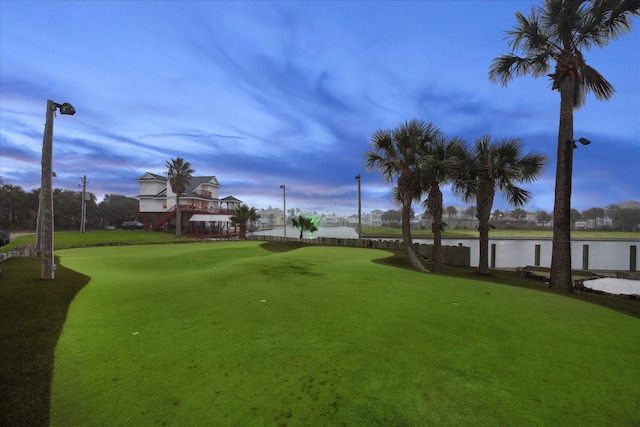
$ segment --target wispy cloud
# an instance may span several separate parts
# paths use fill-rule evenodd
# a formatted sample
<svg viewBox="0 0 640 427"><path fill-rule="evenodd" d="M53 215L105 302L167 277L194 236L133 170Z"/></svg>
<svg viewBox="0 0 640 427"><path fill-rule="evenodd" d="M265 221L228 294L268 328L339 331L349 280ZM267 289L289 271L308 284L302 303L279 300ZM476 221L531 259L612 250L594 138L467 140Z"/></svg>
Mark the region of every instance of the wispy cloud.
<svg viewBox="0 0 640 427"><path fill-rule="evenodd" d="M502 35L514 22L513 11L528 11L537 1L491 2L491 13L482 2L155 2L56 2L3 2L1 24L0 113L1 172L3 180L29 189L39 187L41 145L46 99L73 103L78 113L72 117L56 117L54 139L55 186L76 189L79 177L88 175L90 190L99 196L112 193L137 195L136 179L146 171L163 173L167 159L180 156L191 162L198 174L218 176L224 195L233 195L257 207L280 206L282 193L278 185L287 184L287 198L300 209L353 214L356 194L355 174L362 173L363 206L367 209L393 209L389 187L375 172L365 173L363 156L372 134L415 117L432 121L449 136L460 136L468 141L485 134L522 137L528 148L543 151L551 160L543 178L529 186L535 197L529 207L552 209L559 98L544 79L522 78L504 89L489 82L486 75L492 57L507 51ZM614 79L618 94L609 104L592 100L576 114L575 130L595 143L576 152L574 204L581 209L640 197L637 182L639 126L638 60L620 68L618 60L639 44L637 31L588 56L589 63ZM445 205L463 204L445 187ZM65 28L52 42L50 28ZM505 201L496 199L496 207L506 209Z"/></svg>

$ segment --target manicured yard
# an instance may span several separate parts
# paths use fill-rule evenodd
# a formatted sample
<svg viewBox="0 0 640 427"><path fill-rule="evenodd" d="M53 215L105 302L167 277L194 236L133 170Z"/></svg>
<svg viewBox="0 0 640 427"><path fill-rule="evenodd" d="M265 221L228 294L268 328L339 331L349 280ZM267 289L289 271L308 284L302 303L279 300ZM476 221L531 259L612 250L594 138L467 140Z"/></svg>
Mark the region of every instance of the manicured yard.
<svg viewBox="0 0 640 427"><path fill-rule="evenodd" d="M269 252L254 242L221 242L180 245L151 245L70 249L56 252L62 265L92 278L74 299L56 349L51 399L51 426L88 425L287 425L410 426L445 425L632 425L640 423L638 408L640 392L640 320L605 308L555 294L475 280L422 274L371 261L391 254L379 250L309 246L286 252Z"/></svg>

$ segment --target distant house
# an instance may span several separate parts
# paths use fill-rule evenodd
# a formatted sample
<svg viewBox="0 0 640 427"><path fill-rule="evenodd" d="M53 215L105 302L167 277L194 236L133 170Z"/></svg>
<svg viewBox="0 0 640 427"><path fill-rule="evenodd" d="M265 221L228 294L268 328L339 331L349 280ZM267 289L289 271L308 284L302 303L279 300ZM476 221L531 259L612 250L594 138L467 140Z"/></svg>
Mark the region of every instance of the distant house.
<svg viewBox="0 0 640 427"><path fill-rule="evenodd" d="M185 234L208 234L215 235L236 233L231 226L229 217L234 215L236 207L241 205L242 201L232 196L228 196L220 199L219 194L220 184L215 176L192 177L189 185L180 197L181 223ZM139 210L146 230L167 230L175 227L176 196L171 187L166 176L146 172L136 180L139 184L139 193L137 197L139 201Z"/></svg>
<svg viewBox="0 0 640 427"><path fill-rule="evenodd" d="M284 211L280 209L269 206L268 209L261 209L257 210L258 215L260 215L260 219L258 221L259 227L264 228L272 228L276 226L282 227L284 223Z"/></svg>
<svg viewBox="0 0 640 427"><path fill-rule="evenodd" d="M382 226L382 215L384 212L380 210L374 210L370 212L370 225L373 226Z"/></svg>
<svg viewBox="0 0 640 427"><path fill-rule="evenodd" d="M323 227L337 227L338 225L338 221L335 214L331 214L333 215L323 216L321 217L319 222L320 224L319 225Z"/></svg>

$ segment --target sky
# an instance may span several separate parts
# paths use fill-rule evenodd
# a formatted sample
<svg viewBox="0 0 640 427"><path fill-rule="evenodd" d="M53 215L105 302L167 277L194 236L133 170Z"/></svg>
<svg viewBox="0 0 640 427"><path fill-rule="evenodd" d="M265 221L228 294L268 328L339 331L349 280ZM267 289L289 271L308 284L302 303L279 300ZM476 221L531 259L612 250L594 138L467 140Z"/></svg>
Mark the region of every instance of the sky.
<svg viewBox="0 0 640 427"><path fill-rule="evenodd" d="M40 187L42 143L47 100L72 103L77 113L72 116L58 114L54 121L53 152L54 187L78 191L83 176L87 176L88 188L101 201L105 194L138 195L137 179L146 172L164 174L166 161L179 156L190 162L197 176L215 175L221 184L220 197L233 196L258 209L283 206L282 184L286 186L286 207L326 214L348 215L357 213L357 176L361 174L362 211L399 209L392 201L390 187L377 171L365 171L365 156L373 134L416 118L435 124L447 136L463 138L469 143L484 135L500 138L521 137L527 151L536 150L550 157L543 176L537 182L522 185L534 195L524 209L552 211L560 97L546 78L518 77L506 87L488 81L488 69L494 57L509 52L504 33L515 25L515 11L527 13L540 1L474 0L421 1L27 1L0 1L0 175L4 183L21 186L26 192ZM612 83L617 93L606 103L589 96L584 107L574 112L574 137L590 139L593 144L575 149L572 207L581 211L640 198L640 20L635 19L632 31L604 47L585 52L585 60ZM444 206L468 206L445 187ZM497 196L493 209L510 209L503 198Z"/></svg>

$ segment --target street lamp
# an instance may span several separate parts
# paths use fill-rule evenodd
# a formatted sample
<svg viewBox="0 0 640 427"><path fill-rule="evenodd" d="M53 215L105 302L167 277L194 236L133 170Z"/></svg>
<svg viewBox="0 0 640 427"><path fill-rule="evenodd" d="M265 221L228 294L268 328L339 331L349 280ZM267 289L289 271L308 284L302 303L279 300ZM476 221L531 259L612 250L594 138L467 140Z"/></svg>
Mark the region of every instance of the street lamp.
<svg viewBox="0 0 640 427"><path fill-rule="evenodd" d="M359 173L355 178L358 182L358 239L361 239L361 176Z"/></svg>
<svg viewBox="0 0 640 427"><path fill-rule="evenodd" d="M285 241L287 237L286 230L287 225L286 210L286 186L284 185L280 185L280 189L281 187L283 190L283 195L284 215L284 235Z"/></svg>
<svg viewBox="0 0 640 427"><path fill-rule="evenodd" d="M59 109L60 113L66 115L71 115L75 114L75 109L70 103L58 104L49 99L47 103L45 128L43 140L42 157L41 162L42 166L39 213L40 213L38 220L40 226L39 230L40 236L39 248L41 252L41 279L54 279L56 267L54 263L53 244L53 212L52 161L53 125L55 111Z"/></svg>
<svg viewBox="0 0 640 427"><path fill-rule="evenodd" d="M592 142L591 141L585 138L580 138L577 140L572 141L568 141L566 142L571 142L573 145L573 149L576 149L577 147L577 146L576 142L580 142L583 145L588 145Z"/></svg>

